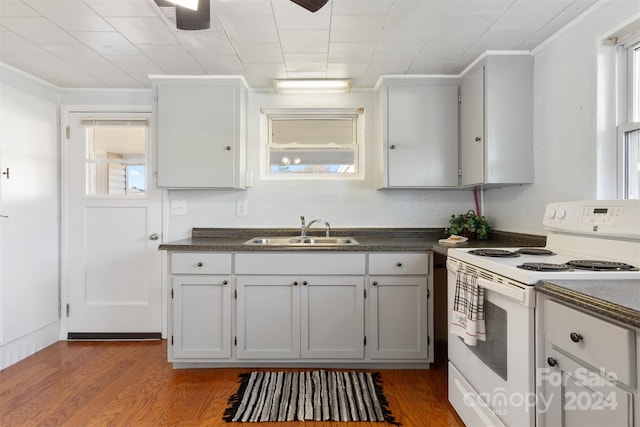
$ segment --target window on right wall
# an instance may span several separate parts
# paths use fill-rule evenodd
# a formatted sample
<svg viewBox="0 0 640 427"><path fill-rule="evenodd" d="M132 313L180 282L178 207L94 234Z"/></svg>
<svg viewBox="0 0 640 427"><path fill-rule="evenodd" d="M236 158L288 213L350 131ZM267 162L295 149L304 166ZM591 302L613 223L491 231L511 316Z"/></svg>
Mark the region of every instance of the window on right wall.
<svg viewBox="0 0 640 427"><path fill-rule="evenodd" d="M620 59L623 77L621 81L622 85L621 96L622 100L626 100L623 110L627 110L621 116L621 123L618 128L618 161L620 197L624 199L640 199L640 39L640 35L621 45Z"/></svg>

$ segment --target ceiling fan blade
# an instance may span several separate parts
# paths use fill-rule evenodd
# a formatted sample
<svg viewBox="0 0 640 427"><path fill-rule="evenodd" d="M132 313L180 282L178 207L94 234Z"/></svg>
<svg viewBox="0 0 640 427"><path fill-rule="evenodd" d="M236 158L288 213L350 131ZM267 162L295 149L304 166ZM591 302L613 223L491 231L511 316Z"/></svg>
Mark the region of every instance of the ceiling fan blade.
<svg viewBox="0 0 640 427"><path fill-rule="evenodd" d="M198 0L198 8L196 11L176 4L176 27L181 30L202 30L210 28L210 0Z"/></svg>
<svg viewBox="0 0 640 427"><path fill-rule="evenodd" d="M322 8L328 1L329 0L291 0L291 1L308 10L312 12L315 12Z"/></svg>

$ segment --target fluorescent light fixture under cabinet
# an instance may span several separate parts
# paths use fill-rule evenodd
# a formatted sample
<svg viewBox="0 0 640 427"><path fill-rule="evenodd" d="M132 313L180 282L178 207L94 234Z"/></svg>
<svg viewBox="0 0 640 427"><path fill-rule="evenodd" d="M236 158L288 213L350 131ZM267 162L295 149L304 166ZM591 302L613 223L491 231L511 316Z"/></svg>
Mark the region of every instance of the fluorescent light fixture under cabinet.
<svg viewBox="0 0 640 427"><path fill-rule="evenodd" d="M299 79L295 80L274 80L273 85L276 92L281 93L291 93L295 92L302 93L325 93L348 92L350 91L351 83L351 79L320 79L316 80L308 79Z"/></svg>
<svg viewBox="0 0 640 427"><path fill-rule="evenodd" d="M168 0L168 1L177 5L185 7L193 10L196 11L198 10L198 5L199 1L197 0Z"/></svg>

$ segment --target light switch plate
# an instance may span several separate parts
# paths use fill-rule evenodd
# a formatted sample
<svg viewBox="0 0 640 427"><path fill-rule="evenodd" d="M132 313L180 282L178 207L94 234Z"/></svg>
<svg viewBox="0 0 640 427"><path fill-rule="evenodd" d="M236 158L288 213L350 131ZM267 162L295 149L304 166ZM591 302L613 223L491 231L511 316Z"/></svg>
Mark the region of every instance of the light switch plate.
<svg viewBox="0 0 640 427"><path fill-rule="evenodd" d="M187 215L187 202L185 201L171 201L171 215L180 215L182 216Z"/></svg>

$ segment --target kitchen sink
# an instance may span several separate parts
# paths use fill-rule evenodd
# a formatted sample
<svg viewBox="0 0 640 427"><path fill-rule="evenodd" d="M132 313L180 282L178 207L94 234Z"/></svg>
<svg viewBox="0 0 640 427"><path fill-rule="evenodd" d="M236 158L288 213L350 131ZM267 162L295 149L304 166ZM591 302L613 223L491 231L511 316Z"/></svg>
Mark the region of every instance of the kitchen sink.
<svg viewBox="0 0 640 427"><path fill-rule="evenodd" d="M360 243L352 237L318 237L308 236L304 237L298 236L296 237L258 237L250 239L243 244L247 245L270 246L346 246L357 245Z"/></svg>

